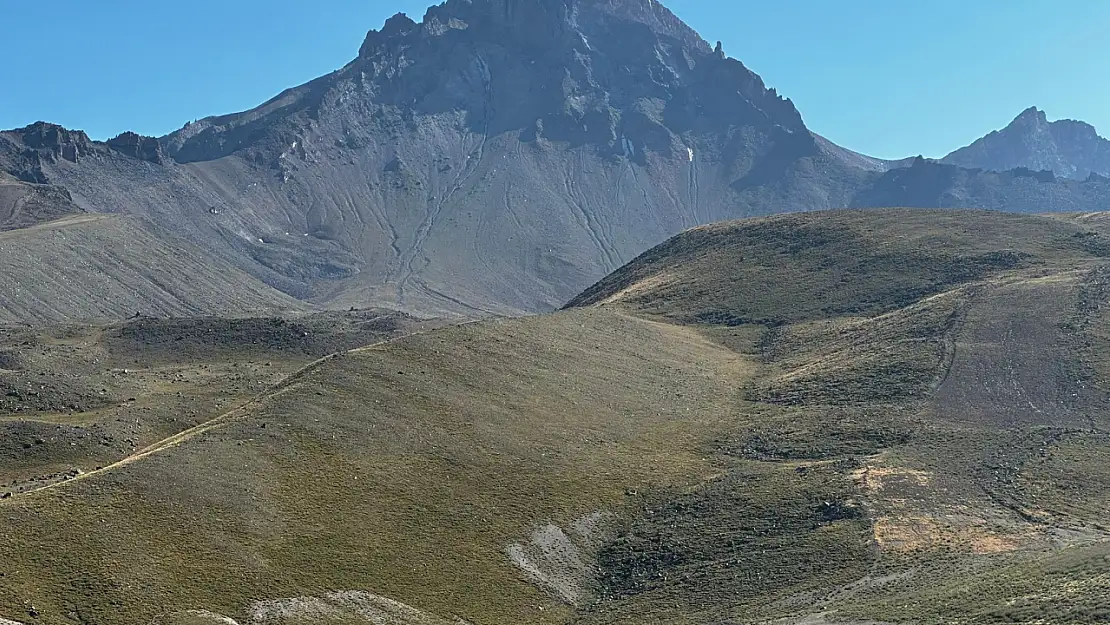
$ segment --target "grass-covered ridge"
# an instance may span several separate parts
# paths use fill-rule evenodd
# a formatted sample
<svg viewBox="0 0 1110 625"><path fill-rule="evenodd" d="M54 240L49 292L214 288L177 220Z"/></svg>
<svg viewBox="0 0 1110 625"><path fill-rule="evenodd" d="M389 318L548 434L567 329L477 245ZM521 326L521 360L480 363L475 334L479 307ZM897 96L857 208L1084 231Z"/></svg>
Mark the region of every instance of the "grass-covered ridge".
<svg viewBox="0 0 1110 625"><path fill-rule="evenodd" d="M635 259L574 299L568 307L620 300L642 312L686 322L737 325L748 323L776 324L853 315L872 315L900 308L952 287L1012 271L1110 257L1110 239L1095 230L1047 217L985 211L886 209L801 213L709 225L688 230Z"/></svg>

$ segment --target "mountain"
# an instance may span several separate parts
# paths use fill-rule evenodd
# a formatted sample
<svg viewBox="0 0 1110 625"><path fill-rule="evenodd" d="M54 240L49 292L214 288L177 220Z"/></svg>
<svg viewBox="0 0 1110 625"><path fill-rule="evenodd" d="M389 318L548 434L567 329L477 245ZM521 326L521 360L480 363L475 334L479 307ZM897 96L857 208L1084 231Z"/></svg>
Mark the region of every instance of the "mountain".
<svg viewBox="0 0 1110 625"><path fill-rule="evenodd" d="M906 167L893 168L879 174L853 196L848 206L859 208L873 208L895 206L926 208L977 208L1029 213L1098 211L1105 207L1110 199L1110 179L1093 174L1082 181L1056 177L1051 171L1037 171L1021 168L1000 172L964 168L917 157Z"/></svg>
<svg viewBox="0 0 1110 625"><path fill-rule="evenodd" d="M1053 218L991 212L900 209L813 212L693 228L642 255L554 314L465 324L403 336L404 320L162 321L0 333L4 369L42 383L12 385L0 421L0 617L26 623L290 624L313 622L425 624L664 624L1088 623L1105 621L1110 578L1109 360L1110 239L1104 214ZM368 321L382 342L351 350L348 330ZM333 344L340 353L309 363L314 348Z"/></svg>
<svg viewBox="0 0 1110 625"><path fill-rule="evenodd" d="M1058 177L1082 180L1094 174L1104 177L1110 176L1110 142L1099 135L1094 127L1081 121L1069 120L1048 121L1046 114L1034 106L1024 111L1002 130L994 131L970 145L955 151L944 158L943 162L963 167L999 171L1021 168L1037 171L1051 171Z"/></svg>
<svg viewBox="0 0 1110 625"><path fill-rule="evenodd" d="M343 305L375 301L418 310L509 313L550 309L649 246L684 228L728 217L844 205L859 170L822 150L795 108L741 63L717 51L654 0L453 0L429 9L421 24L399 14L368 35L356 59L336 72L285 92L250 112L201 120L159 140L129 134L99 145L80 133L42 124L5 134L10 169L25 179L62 185L86 210L141 214L288 293L323 304Z"/></svg>
<svg viewBox="0 0 1110 625"><path fill-rule="evenodd" d="M1102 178L1075 183L1020 172L1000 173L882 161L842 148L808 130L797 108L741 63L708 43L655 0L451 0L430 8L419 23L400 13L367 35L355 59L337 71L289 90L248 112L203 119L160 139L126 133L107 142L93 142L83 133L44 123L0 134L0 169L21 181L63 189L81 212L126 214L143 219L280 291L318 307L378 305L425 314L474 316L550 311L636 255L688 227L737 217L844 207L903 206L981 207L1020 211L1090 210L1105 206L1110 194Z"/></svg>

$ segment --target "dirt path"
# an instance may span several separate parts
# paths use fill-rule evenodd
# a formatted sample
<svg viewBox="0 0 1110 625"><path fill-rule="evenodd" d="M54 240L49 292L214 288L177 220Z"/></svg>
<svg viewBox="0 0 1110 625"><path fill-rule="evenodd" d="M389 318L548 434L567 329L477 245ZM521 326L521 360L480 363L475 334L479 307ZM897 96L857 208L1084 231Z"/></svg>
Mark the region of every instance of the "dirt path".
<svg viewBox="0 0 1110 625"><path fill-rule="evenodd" d="M145 458L180 445L200 435L204 434L252 413L253 409L272 399L280 396L294 386L301 380L332 360L351 354L377 349L410 337L434 331L434 329L396 337L369 345L342 352L330 354L307 364L257 396L209 420L170 436L144 448L120 460L98 469L73 475L69 478L46 484L36 488L17 493L0 502L0 504L17 500L33 494L71 484L127 466ZM479 322L472 321L460 325L466 325Z"/></svg>
<svg viewBox="0 0 1110 625"><path fill-rule="evenodd" d="M343 354L332 354L311 363L302 368L262 394L228 411L200 424L177 433L142 449L118 461L95 470L82 473L65 480L53 482L36 488L13 494L7 501L18 499L37 493L80 481L118 469L170 448L175 447L191 439L221 426L249 413L249 409L255 407L268 400L281 394L300 379L326 362Z"/></svg>

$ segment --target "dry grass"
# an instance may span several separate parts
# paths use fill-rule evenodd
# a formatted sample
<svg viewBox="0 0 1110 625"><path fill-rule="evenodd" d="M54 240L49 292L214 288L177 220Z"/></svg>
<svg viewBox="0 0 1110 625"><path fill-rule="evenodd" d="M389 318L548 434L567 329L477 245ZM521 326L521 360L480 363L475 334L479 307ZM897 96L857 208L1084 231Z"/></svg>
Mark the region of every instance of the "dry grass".
<svg viewBox="0 0 1110 625"><path fill-rule="evenodd" d="M625 510L636 501L626 493L657 487L695 485L717 470L700 448L705 434L722 428L734 395L732 383L755 366L689 330L609 313L582 312L545 318L462 326L348 354L308 373L241 418L116 471L8 503L5 511L19 518L4 538L4 559L15 570L0 580L11 600L4 610L14 614L23 598L32 598L48 614L65 613L66 601L79 606L95 622L131 622L165 610L169 602L184 609L210 609L234 617L254 598L301 595L305 590L365 589L442 615L456 614L473 622L560 621L567 612L525 579L504 554L504 548L548 520L564 525L598 509ZM93 587L75 590L70 576L79 572ZM92 527L80 521L88 517L103 520Z"/></svg>

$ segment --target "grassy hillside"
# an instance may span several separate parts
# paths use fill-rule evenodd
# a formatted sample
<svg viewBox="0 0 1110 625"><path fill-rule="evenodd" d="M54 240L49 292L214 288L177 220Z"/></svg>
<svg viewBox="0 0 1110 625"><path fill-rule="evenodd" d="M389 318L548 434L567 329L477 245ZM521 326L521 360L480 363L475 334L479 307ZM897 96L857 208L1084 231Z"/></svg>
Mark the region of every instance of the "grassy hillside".
<svg viewBox="0 0 1110 625"><path fill-rule="evenodd" d="M889 211L795 216L698 228L641 257L555 315L447 327L326 357L298 370L287 364L256 397L149 440L109 465L0 499L0 616L35 623L585 623L1091 623L1110 619L1108 394L1110 325L1105 309L1110 281L1101 235L1066 220L972 212ZM258 339L252 359L289 349ZM186 362L207 352L158 351ZM139 325L128 336L148 336Z"/></svg>
<svg viewBox="0 0 1110 625"><path fill-rule="evenodd" d="M88 214L67 217L0 233L0 322L53 322L92 319L122 319L138 313L159 316L215 315L244 315L249 313L305 310L307 306L238 270L214 260L199 249L150 228L141 221L126 217Z"/></svg>
<svg viewBox="0 0 1110 625"><path fill-rule="evenodd" d="M0 497L16 495L113 463L137 451L253 399L299 369L327 354L385 340L438 325L379 310L342 313L323 313L293 318L243 318L139 319L113 324L73 324L46 327L0 326Z"/></svg>
<svg viewBox="0 0 1110 625"><path fill-rule="evenodd" d="M685 321L732 325L753 322L773 324L828 317L877 313L900 307L959 284L1015 270L1110 256L1110 239L1100 232L1044 217L982 211L891 209L794 214L704 226L689 230L633 260L571 301L569 307L620 300L645 313Z"/></svg>
<svg viewBox="0 0 1110 625"><path fill-rule="evenodd" d="M689 324L718 324L704 331L726 344L756 336L764 374L741 385L746 399L767 406L756 428L723 441L723 452L746 459L807 468L831 463L858 488L855 495L871 535L871 557L849 556L859 578L838 588L832 574L843 568L844 545L825 552L821 592L783 598L779 608L836 610L839 615L899 622L1082 622L1106 618L1107 567L1102 545L1107 538L1105 472L1091 462L1106 449L1106 318L1107 282L1104 235L1081 222L983 212L885 210L798 215L709 226L689 231L626 266L572 302L572 306L600 304L617 310ZM676 605L674 618L683 622L694 583L636 595L645 615ZM719 596L703 603L719 615ZM767 593L759 590L751 599L766 605ZM726 596L751 595L746 584ZM1068 556L1049 555L1066 545ZM1066 483L1060 471L1071 466Z"/></svg>
<svg viewBox="0 0 1110 625"><path fill-rule="evenodd" d="M299 374L277 392L136 462L82 477L61 487L15 497L2 504L13 522L3 528L3 613L19 616L23 600L32 600L48 622L62 622L75 607L87 622L137 622L175 607L212 610L241 619L252 601L344 590L368 591L445 616L458 615L472 622L561 622L570 614L515 569L505 550L513 543L528 543L537 524L554 523L567 529L598 511L614 515L637 507L651 487L692 487L715 472L714 462L701 451L702 434L722 427L734 379L745 377L751 366L746 359L687 330L613 314L586 312L541 319L460 326L337 357ZM598 539L611 521L597 518Z"/></svg>

